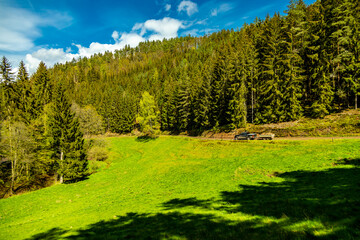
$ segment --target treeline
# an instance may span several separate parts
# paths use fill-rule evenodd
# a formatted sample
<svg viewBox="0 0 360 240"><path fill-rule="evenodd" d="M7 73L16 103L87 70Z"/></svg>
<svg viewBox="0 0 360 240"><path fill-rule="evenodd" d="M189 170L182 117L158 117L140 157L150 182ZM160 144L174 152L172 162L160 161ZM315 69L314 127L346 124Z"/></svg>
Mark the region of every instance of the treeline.
<svg viewBox="0 0 360 240"><path fill-rule="evenodd" d="M264 20L257 19L254 23L248 24L237 30L226 30L201 37L185 37L163 41L141 43L138 47L98 54L90 58L84 58L65 64L59 64L50 70L51 79L55 82L64 82L71 99L81 106L92 105L104 119L106 130L114 132L129 132L133 130L141 94L146 91L155 97L160 113L159 119L162 130L175 132L211 129L220 127L233 128L245 126L246 122L261 124L296 120L303 116L318 118L324 117L331 112L352 107L357 108L360 72L360 33L359 0L344 0L340 1L319 1L307 7L302 1L291 1L285 16L277 14Z"/></svg>
<svg viewBox="0 0 360 240"><path fill-rule="evenodd" d="M44 187L53 182L75 181L83 178L89 174L84 140L80 125L80 119L90 113L88 108L81 109L76 105L72 105L66 93L62 83L51 83L45 64L41 63L37 71L30 79L22 61L20 64L19 71L15 80L10 65L7 59L3 57L0 65L2 81L0 91L1 122L0 147L0 197L10 196L16 193ZM91 118L96 120L97 116L93 114ZM93 130L97 129L95 124ZM75 117L76 113L80 117Z"/></svg>
<svg viewBox="0 0 360 240"><path fill-rule="evenodd" d="M178 132L199 132L209 129L232 129L246 126L247 122L258 124L280 122L297 120L303 116L321 118L332 112L348 108L356 108L359 91L360 65L360 4L358 0L336 0L318 1L307 7L302 0L291 0L285 15L276 14L263 20L259 19L236 30L223 30L213 34L200 37L184 37L167 40L140 43L136 48L127 47L123 49L74 60L65 64L57 64L48 70L43 62L30 78L22 62L19 67L19 71L16 77L11 74L11 67L4 57L1 66L1 103L2 141L11 141L3 137L13 129L10 124L20 124L24 130L24 136L31 136L31 142L35 141L35 149L31 148L29 155L36 163L45 158L44 167L23 165L20 170L31 169L37 173L30 176L39 176L59 174L60 147L51 147L52 133L56 127L69 129L76 128L87 134L94 134L106 131L121 133L130 132L139 127L137 115L140 111L140 100L145 91L149 93L148 99L155 99L157 118L161 131ZM56 99L72 103L72 111L67 111L68 119L79 119L60 122L52 117ZM8 148L2 148L2 159L9 159ZM79 127L71 127L63 124L79 121ZM58 98L60 85L64 98ZM76 130L76 136L81 136Z"/></svg>

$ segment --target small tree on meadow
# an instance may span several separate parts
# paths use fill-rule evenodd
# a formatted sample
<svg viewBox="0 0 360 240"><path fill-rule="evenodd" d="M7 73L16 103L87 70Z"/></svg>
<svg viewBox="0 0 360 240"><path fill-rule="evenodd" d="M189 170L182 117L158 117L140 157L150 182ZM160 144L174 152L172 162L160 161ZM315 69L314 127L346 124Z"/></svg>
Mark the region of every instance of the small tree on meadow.
<svg viewBox="0 0 360 240"><path fill-rule="evenodd" d="M155 101L154 97L150 95L146 90L142 95L142 97L140 101L139 110L136 120L136 121L140 126L140 130L143 134L144 136L155 137L156 134L158 134L160 128L160 124L158 120L158 117L160 113L155 102Z"/></svg>

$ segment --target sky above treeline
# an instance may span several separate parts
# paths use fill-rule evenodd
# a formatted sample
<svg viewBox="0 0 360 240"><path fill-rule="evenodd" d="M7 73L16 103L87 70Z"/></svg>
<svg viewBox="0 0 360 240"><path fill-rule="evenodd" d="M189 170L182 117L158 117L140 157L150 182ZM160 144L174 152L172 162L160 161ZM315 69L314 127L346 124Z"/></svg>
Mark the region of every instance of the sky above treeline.
<svg viewBox="0 0 360 240"><path fill-rule="evenodd" d="M0 56L6 56L11 63L14 70L22 59L31 73L35 71L40 61L44 61L49 67L58 62L63 63L79 57L88 57L96 53L120 49L127 45L135 48L139 42L150 40L159 40L189 35L194 36L200 36L218 31L222 29L240 28L245 22L250 23L257 17L264 19L268 13L272 15L276 12L283 14L289 4L289 0L230 0L226 1L214 0L210 1L198 0L129 0L125 1L105 0L100 1L88 0L0 0ZM311 4L316 0L305 0L305 4Z"/></svg>

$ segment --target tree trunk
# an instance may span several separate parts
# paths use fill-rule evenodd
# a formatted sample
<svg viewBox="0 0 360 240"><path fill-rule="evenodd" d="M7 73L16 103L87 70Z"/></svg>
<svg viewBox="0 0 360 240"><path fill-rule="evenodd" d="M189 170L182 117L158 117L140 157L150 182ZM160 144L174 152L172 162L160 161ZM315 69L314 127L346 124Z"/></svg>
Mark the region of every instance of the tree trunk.
<svg viewBox="0 0 360 240"><path fill-rule="evenodd" d="M16 160L16 155L14 158L13 153L13 145L11 128L10 121L9 122L9 133L10 137L9 141L10 155L12 159L11 160L11 182L10 191L10 195L13 195L14 184L15 180L15 176Z"/></svg>
<svg viewBox="0 0 360 240"><path fill-rule="evenodd" d="M355 95L355 109L359 108L358 107L358 97L356 93Z"/></svg>
<svg viewBox="0 0 360 240"><path fill-rule="evenodd" d="M63 163L63 151L61 151L60 156L60 167L63 168L63 165L62 167ZM60 184L64 183L63 182L63 173L61 173L60 178Z"/></svg>

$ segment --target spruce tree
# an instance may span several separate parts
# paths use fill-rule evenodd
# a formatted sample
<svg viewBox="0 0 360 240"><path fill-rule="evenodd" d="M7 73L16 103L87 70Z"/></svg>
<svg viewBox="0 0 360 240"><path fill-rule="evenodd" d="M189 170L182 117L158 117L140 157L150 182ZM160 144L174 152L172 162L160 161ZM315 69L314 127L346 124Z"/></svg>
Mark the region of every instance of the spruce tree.
<svg viewBox="0 0 360 240"><path fill-rule="evenodd" d="M306 40L306 70L308 86L308 89L310 97L308 100L309 108L309 115L313 117L319 117L321 118L327 115L332 108L333 94L333 86L331 82L329 71L329 62L324 41L326 40L326 32L325 34L326 25L324 17L324 9L321 3L316 2L311 9L307 25L309 33Z"/></svg>
<svg viewBox="0 0 360 240"><path fill-rule="evenodd" d="M358 85L355 70L357 66L355 54L356 42L354 38L354 31L357 24L356 16L354 11L355 5L349 0L343 0L337 7L333 9L334 21L331 23L334 28L334 32L332 32L331 36L336 44L335 53L332 61L334 72L333 70L333 75L336 80L337 96L339 99L341 105L345 99L345 101L348 108L350 97L356 100L356 97L358 89ZM340 93L346 93L346 99L339 98Z"/></svg>
<svg viewBox="0 0 360 240"><path fill-rule="evenodd" d="M60 177L60 184L64 181L71 181L80 179L87 175L87 170L88 164L85 152L83 134L80 130L79 122L75 115L71 110L71 105L65 93L65 90L61 82L55 89L53 101L51 108L51 113L49 117L49 136L50 148L52 151L52 156L55 160L56 164L55 168L57 173Z"/></svg>
<svg viewBox="0 0 360 240"><path fill-rule="evenodd" d="M257 122L261 123L278 122L284 121L283 91L282 86L283 83L281 77L281 51L280 46L281 40L281 28L282 20L277 13L273 18L267 17L263 26L263 31L261 35L261 41L260 43L261 47L259 51L259 62L260 66L259 75L259 80L262 84L259 88L259 100L258 104L259 110L256 115Z"/></svg>
<svg viewBox="0 0 360 240"><path fill-rule="evenodd" d="M34 100L31 93L31 87L28 73L25 67L25 65L23 61L21 61L19 65L19 69L18 71L16 84L17 106L20 112L21 120L27 124L29 124L31 120L32 110L32 105Z"/></svg>
<svg viewBox="0 0 360 240"><path fill-rule="evenodd" d="M32 93L33 91L34 101L33 105L34 109L33 114L34 114L33 119L37 118L42 113L43 109L46 104L50 103L52 96L52 85L49 76L47 68L44 62L40 62L40 63L35 73L32 78L33 86Z"/></svg>
<svg viewBox="0 0 360 240"><path fill-rule="evenodd" d="M230 123L230 128L235 129L233 128L246 127L247 112L246 97L247 91L246 80L248 76L248 73L246 68L245 57L240 55L240 60L238 56L233 54L231 58L232 64L230 65L234 66L234 77L229 89L230 94L232 97L229 102L229 115L231 116Z"/></svg>
<svg viewBox="0 0 360 240"><path fill-rule="evenodd" d="M303 38L306 33L304 25L305 25L305 4L301 1L291 1L286 19L282 27L281 56L281 63L284 98L283 102L285 111L284 121L290 121L297 120L302 116L303 110L301 99L303 90L302 85L304 79L303 60L301 55L304 50L303 47Z"/></svg>
<svg viewBox="0 0 360 240"><path fill-rule="evenodd" d="M1 59L0 66L0 92L1 96L0 103L0 120L4 120L8 118L12 118L13 114L14 114L15 106L14 96L15 96L14 90L14 86L13 82L14 78L11 65L7 58L5 56Z"/></svg>
<svg viewBox="0 0 360 240"><path fill-rule="evenodd" d="M203 130L208 129L210 126L209 116L210 110L210 104L211 94L210 96L211 87L210 83L211 79L211 75L210 71L205 65L202 71L202 84L201 86L198 90L198 95L196 99L196 107L195 105L196 112L195 121L197 125L197 127L200 131Z"/></svg>

